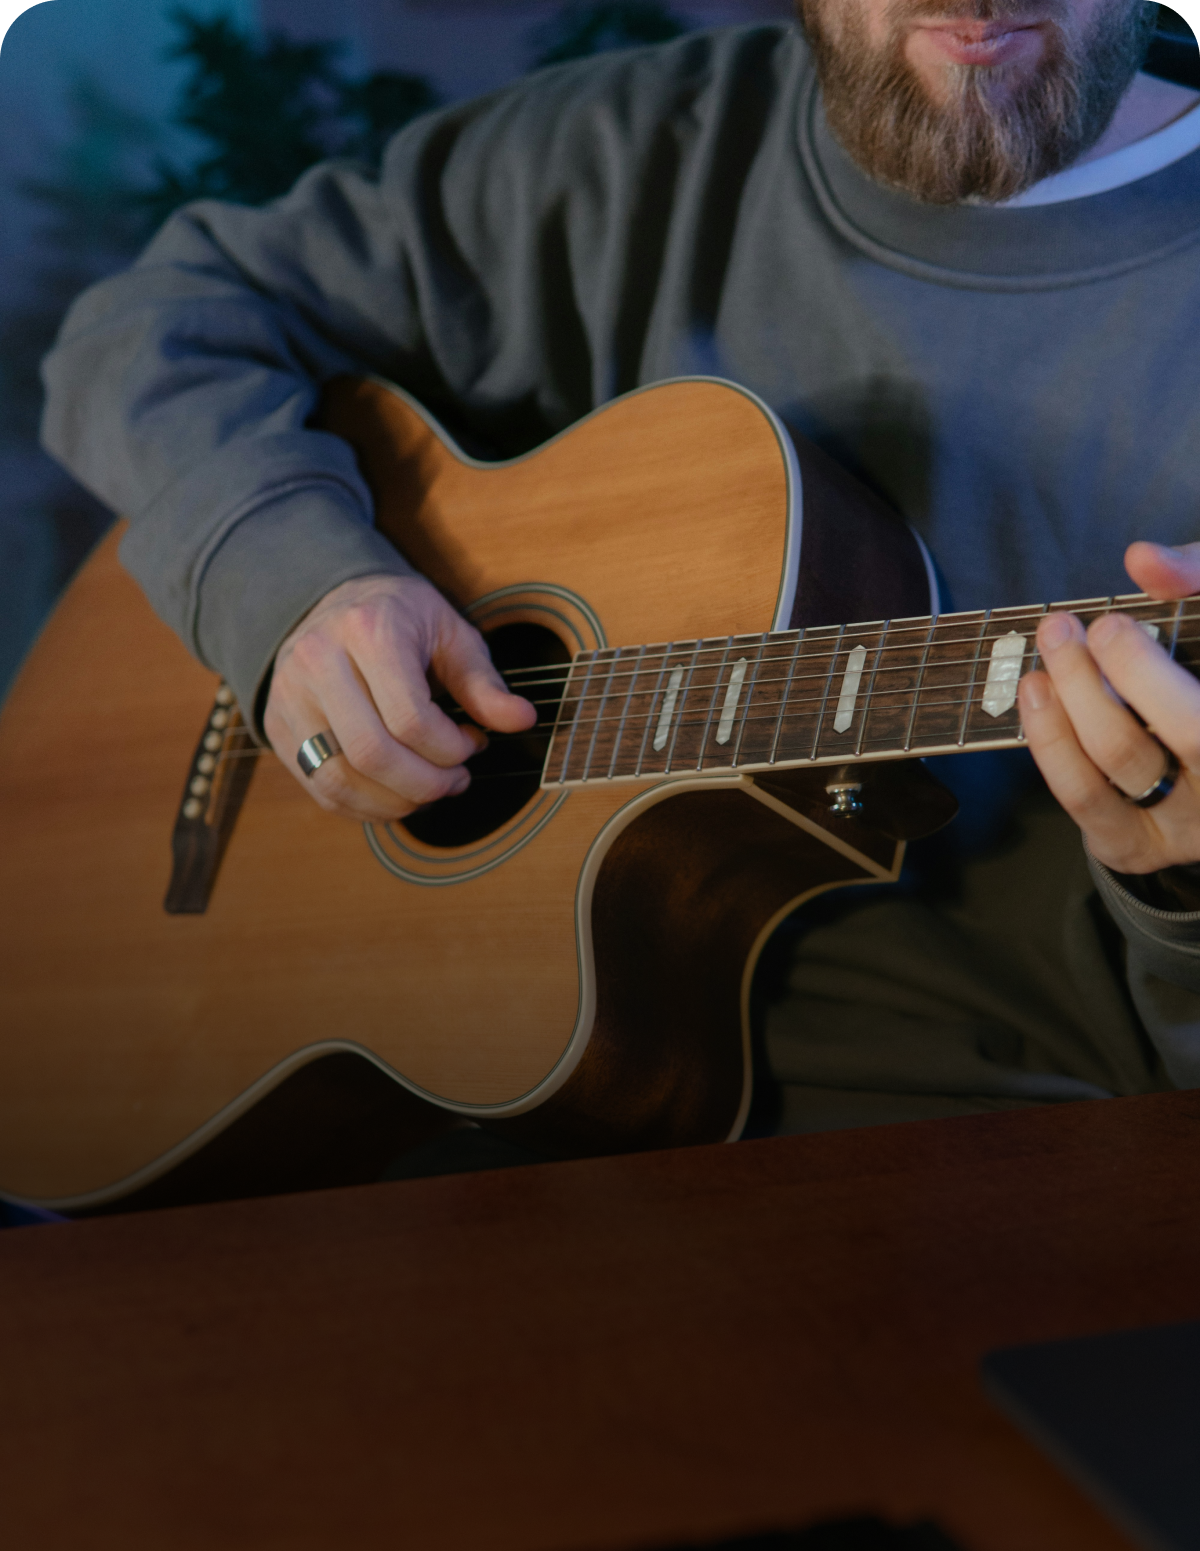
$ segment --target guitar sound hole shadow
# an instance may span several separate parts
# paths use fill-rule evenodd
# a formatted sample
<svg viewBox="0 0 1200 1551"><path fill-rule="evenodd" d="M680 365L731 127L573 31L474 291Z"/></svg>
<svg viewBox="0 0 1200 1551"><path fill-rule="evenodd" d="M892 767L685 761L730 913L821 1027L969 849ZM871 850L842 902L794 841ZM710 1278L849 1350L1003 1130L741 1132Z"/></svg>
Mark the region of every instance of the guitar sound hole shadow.
<svg viewBox="0 0 1200 1551"><path fill-rule="evenodd" d="M538 706L538 723L526 733L514 735L491 734L488 748L467 762L473 782L464 794L442 800L405 817L401 825L413 838L431 847L450 849L476 843L500 829L524 808L539 790L541 774L562 695L565 674L529 672L538 669L553 669L570 663L572 653L551 629L531 623L512 623L485 634L494 663L516 693L524 694ZM452 713L455 705L448 697L440 697L437 703ZM540 681L523 688L522 681L531 679Z"/></svg>

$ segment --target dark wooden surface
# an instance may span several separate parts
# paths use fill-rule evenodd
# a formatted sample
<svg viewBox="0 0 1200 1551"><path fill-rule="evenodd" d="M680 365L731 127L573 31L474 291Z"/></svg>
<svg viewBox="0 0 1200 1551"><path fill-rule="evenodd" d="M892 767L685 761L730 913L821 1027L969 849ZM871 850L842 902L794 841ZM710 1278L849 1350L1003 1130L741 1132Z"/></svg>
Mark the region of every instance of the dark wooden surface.
<svg viewBox="0 0 1200 1551"><path fill-rule="evenodd" d="M851 1512L937 1517L968 1551L1114 1551L1125 1541L981 1396L978 1358L993 1346L1200 1316L1200 1094L1182 1094L770 1142L569 1163L5 1232L0 1237L0 1503L6 1548L77 1548L516 1548L561 1551L658 1545Z"/></svg>

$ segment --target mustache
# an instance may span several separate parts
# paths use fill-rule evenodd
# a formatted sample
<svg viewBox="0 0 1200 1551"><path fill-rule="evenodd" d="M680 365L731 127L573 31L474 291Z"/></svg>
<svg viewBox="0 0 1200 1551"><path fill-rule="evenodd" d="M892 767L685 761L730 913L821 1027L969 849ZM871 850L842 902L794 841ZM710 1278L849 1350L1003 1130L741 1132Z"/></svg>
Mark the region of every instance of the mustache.
<svg viewBox="0 0 1200 1551"><path fill-rule="evenodd" d="M1069 8L1065 0L893 0L888 9L888 20L893 24L911 22L975 21L984 23L996 21L1061 22Z"/></svg>

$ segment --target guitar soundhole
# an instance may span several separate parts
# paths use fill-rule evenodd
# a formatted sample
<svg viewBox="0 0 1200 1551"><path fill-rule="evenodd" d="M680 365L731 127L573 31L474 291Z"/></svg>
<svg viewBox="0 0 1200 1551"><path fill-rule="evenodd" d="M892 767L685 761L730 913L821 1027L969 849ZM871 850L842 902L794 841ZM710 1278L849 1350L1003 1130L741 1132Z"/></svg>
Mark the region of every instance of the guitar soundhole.
<svg viewBox="0 0 1200 1551"><path fill-rule="evenodd" d="M485 633L494 663L516 691L537 704L539 721L527 734L491 736L488 748L468 762L473 784L463 795L444 799L407 817L400 823L416 840L436 848L453 848L472 844L495 832L519 813L536 794L566 675L530 670L559 668L570 662L571 652L555 633L548 628L528 623L511 623ZM542 681L524 687L527 680Z"/></svg>

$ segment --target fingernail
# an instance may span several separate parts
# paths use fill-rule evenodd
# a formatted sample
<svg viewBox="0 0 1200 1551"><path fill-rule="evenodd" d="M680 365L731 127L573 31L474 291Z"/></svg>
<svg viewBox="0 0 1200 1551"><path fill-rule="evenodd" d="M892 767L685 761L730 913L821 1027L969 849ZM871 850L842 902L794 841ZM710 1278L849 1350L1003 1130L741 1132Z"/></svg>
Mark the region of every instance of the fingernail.
<svg viewBox="0 0 1200 1551"><path fill-rule="evenodd" d="M1124 628L1125 622L1122 617L1110 614L1102 616L1091 624L1088 630L1088 636L1091 643L1100 648L1112 640L1115 634L1119 634Z"/></svg>
<svg viewBox="0 0 1200 1551"><path fill-rule="evenodd" d="M1054 650L1066 644L1071 638L1073 633L1071 617L1066 614L1058 613L1048 615L1041 623L1038 632L1039 643L1043 650Z"/></svg>
<svg viewBox="0 0 1200 1551"><path fill-rule="evenodd" d="M1024 681L1024 697L1029 709L1035 712L1040 712L1045 710L1049 704L1049 686L1047 678L1043 675L1034 673L1027 676Z"/></svg>

